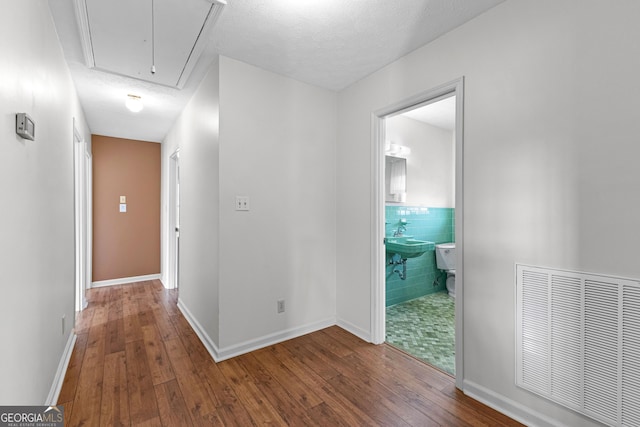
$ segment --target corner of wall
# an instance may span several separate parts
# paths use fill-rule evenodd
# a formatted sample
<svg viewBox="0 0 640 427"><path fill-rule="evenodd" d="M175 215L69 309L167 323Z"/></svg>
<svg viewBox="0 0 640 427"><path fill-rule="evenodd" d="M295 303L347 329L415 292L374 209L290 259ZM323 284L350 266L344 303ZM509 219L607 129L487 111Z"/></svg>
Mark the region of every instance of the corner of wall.
<svg viewBox="0 0 640 427"><path fill-rule="evenodd" d="M162 144L162 233L162 271L165 279L169 273L169 232L168 226L169 174L169 157L180 148L180 250L179 283L181 306L187 308L193 326L200 329L201 337L213 354L217 352L216 348L219 337L218 269L219 199L219 106L220 102L219 69L219 60L215 59L192 97L168 133Z"/></svg>

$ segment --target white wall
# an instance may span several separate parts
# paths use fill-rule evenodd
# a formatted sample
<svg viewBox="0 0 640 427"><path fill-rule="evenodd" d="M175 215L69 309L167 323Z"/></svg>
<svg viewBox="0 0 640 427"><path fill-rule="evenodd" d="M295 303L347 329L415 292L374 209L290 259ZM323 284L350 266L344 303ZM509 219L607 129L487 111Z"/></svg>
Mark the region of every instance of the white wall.
<svg viewBox="0 0 640 427"><path fill-rule="evenodd" d="M0 405L36 405L45 403L73 326L74 316L74 237L73 118L77 118L77 128L88 142L90 137L57 37L46 1L26 0L17 2L0 1L0 108L0 195L3 201L0 216L3 232L0 245L0 269L4 305L0 313L0 379ZM28 112L36 122L36 141L23 140L15 134L15 115L19 112ZM62 333L61 319L66 316L66 331Z"/></svg>
<svg viewBox="0 0 640 427"><path fill-rule="evenodd" d="M464 386L478 392L521 415L533 410L566 425L596 425L580 416L514 386L515 357L514 262L640 278L637 248L640 212L640 170L636 163L640 155L638 109L640 58L638 54L640 3L630 0L616 2L565 0L510 0L366 78L340 93L339 106L337 177L339 183L337 195L337 307L340 320L365 336L370 330L371 262L369 258L371 189L371 112L465 75L464 170ZM350 242L360 241L362 250L354 254Z"/></svg>
<svg viewBox="0 0 640 427"><path fill-rule="evenodd" d="M411 154L407 156L407 191L406 200L403 205L453 208L455 204L454 184L455 180L455 156L453 132L442 129L414 119L399 115L386 119L386 140L411 148Z"/></svg>
<svg viewBox="0 0 640 427"><path fill-rule="evenodd" d="M317 325L335 322L335 196L336 192L335 155L337 97L335 93L295 81L225 57L220 57L220 344L223 349L249 345L266 336L272 336ZM234 211L236 195L250 196L251 209L247 212ZM276 313L277 299L286 299L286 311L281 315Z"/></svg>
<svg viewBox="0 0 640 427"><path fill-rule="evenodd" d="M218 357L223 358L312 329L335 323L335 154L337 95L333 92L316 88L225 57L219 57L163 143L163 272L167 271L168 158L180 146L181 235L179 292L181 302L201 327ZM235 195L249 196L251 208L248 212L235 211ZM286 313L278 314L276 308L278 299L285 299Z"/></svg>
<svg viewBox="0 0 640 427"><path fill-rule="evenodd" d="M173 126L162 144L162 246L163 274L165 281L168 270L168 243L167 232L169 189L168 183L170 156L180 147L180 239L179 298L199 323L214 344L218 344L218 314L219 244L219 85L218 64L214 63L198 88L196 92Z"/></svg>

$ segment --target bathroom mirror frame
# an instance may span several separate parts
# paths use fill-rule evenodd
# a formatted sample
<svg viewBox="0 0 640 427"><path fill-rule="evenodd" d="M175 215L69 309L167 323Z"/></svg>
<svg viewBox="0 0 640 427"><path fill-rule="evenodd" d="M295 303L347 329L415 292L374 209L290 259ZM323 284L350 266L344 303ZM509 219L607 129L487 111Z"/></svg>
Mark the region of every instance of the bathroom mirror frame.
<svg viewBox="0 0 640 427"><path fill-rule="evenodd" d="M385 155L385 203L402 203L406 200L407 188L407 158ZM397 186L398 184L402 187L401 191L391 193L392 186ZM393 180L397 180L396 185L392 185ZM403 176L394 176L398 172Z"/></svg>

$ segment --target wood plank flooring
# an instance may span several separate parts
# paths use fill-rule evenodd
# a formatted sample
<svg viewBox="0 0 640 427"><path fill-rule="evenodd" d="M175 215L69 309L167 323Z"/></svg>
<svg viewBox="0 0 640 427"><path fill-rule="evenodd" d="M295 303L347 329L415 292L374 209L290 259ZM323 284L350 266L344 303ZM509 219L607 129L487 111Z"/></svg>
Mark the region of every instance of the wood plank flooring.
<svg viewBox="0 0 640 427"><path fill-rule="evenodd" d="M452 378L387 345L372 346L336 326L215 364L176 306L177 292L166 290L157 280L134 284L92 289L87 294L89 306L79 317L76 327L78 337L58 401L65 406L65 426L248 426L264 424L302 426L515 426L520 424L464 395L456 389Z"/></svg>

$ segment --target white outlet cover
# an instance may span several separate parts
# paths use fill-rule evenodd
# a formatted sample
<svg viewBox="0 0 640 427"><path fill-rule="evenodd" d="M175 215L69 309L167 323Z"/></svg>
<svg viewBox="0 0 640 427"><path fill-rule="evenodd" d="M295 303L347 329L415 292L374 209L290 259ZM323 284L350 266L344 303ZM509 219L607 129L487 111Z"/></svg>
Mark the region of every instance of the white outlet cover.
<svg viewBox="0 0 640 427"><path fill-rule="evenodd" d="M235 206L235 210L238 211L249 211L250 209L250 201L248 196L236 196Z"/></svg>

